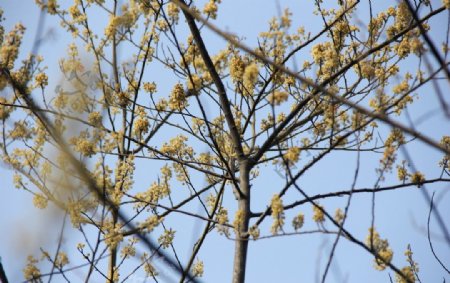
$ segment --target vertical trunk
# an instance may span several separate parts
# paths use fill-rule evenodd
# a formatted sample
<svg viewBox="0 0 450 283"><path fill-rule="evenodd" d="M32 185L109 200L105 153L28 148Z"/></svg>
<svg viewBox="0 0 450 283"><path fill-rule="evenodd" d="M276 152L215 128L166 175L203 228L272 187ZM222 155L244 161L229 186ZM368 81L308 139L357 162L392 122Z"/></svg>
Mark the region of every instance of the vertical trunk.
<svg viewBox="0 0 450 283"><path fill-rule="evenodd" d="M243 223L239 230L239 234L236 238L235 247L234 263L233 272L233 283L241 283L245 282L246 261L247 257L248 241L248 230L250 214L250 195L249 172L250 170L248 160L240 160L240 188L241 194L238 200L238 209L243 210Z"/></svg>

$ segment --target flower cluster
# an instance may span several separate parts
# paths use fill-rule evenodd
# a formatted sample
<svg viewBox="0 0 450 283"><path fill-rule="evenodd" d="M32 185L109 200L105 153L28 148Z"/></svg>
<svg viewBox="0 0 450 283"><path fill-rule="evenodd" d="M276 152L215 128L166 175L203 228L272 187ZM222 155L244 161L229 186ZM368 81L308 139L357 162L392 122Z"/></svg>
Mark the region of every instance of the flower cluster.
<svg viewBox="0 0 450 283"><path fill-rule="evenodd" d="M381 239L379 233L372 226L369 230L369 234L366 238L366 244L372 251L378 255L374 261L375 265L375 269L380 270L384 270L389 262L390 263L393 257L393 252L390 247L387 239Z"/></svg>
<svg viewBox="0 0 450 283"><path fill-rule="evenodd" d="M195 277L199 277L203 276L204 270L204 266L203 261L197 259L192 268L192 275Z"/></svg>
<svg viewBox="0 0 450 283"><path fill-rule="evenodd" d="M279 105L284 102L288 99L289 95L287 92L283 91L275 90L272 94L268 96L268 100L271 105Z"/></svg>
<svg viewBox="0 0 450 283"><path fill-rule="evenodd" d="M114 224L112 220L110 220L104 222L102 230L103 230L105 234L104 237L105 243L109 248L113 248L117 247L119 243L123 240L123 235L121 232L121 226L118 222Z"/></svg>
<svg viewBox="0 0 450 283"><path fill-rule="evenodd" d="M165 230L163 234L158 238L158 241L162 248L168 248L172 243L175 235L175 231L171 229L167 229L169 230Z"/></svg>
<svg viewBox="0 0 450 283"><path fill-rule="evenodd" d="M168 105L171 110L173 110L182 111L187 105L187 100L185 92L183 88L183 84L177 83L172 90L171 94L170 95Z"/></svg>
<svg viewBox="0 0 450 283"><path fill-rule="evenodd" d="M145 82L143 85L143 89L147 92L151 94L155 93L157 89L157 86L155 82ZM170 4L172 4L171 2Z"/></svg>
<svg viewBox="0 0 450 283"><path fill-rule="evenodd" d="M313 221L317 223L323 223L325 221L325 217L324 213L323 206L319 205L314 205L313 208Z"/></svg>
<svg viewBox="0 0 450 283"><path fill-rule="evenodd" d="M294 147L290 147L283 156L284 160L286 161L288 165L292 165L297 162L298 162L300 155L300 151L301 151L299 147L293 146Z"/></svg>
<svg viewBox="0 0 450 283"><path fill-rule="evenodd" d="M418 171L416 172L414 172L411 176L411 182L415 184L417 184L418 187L420 187L426 179L425 178L424 174Z"/></svg>
<svg viewBox="0 0 450 283"><path fill-rule="evenodd" d="M36 265L38 262L39 261L32 256L28 256L27 260L27 264L24 269L23 271L25 279L27 280L34 281L39 279L41 275L41 273L39 269Z"/></svg>
<svg viewBox="0 0 450 283"><path fill-rule="evenodd" d="M302 228L304 224L304 214L302 213L300 213L294 217L292 221L292 225L295 231L296 231Z"/></svg>
<svg viewBox="0 0 450 283"><path fill-rule="evenodd" d="M35 84L38 88L39 87L43 88L48 85L48 78L46 74L42 72L39 72L35 77Z"/></svg>
<svg viewBox="0 0 450 283"><path fill-rule="evenodd" d="M149 129L149 122L147 118L147 114L144 108L139 106L136 110L137 118L134 123L133 131L135 135L139 138L142 138L142 135L147 133Z"/></svg>
<svg viewBox="0 0 450 283"><path fill-rule="evenodd" d="M220 4L220 0L209 0L205 5L203 9L203 12L208 16L214 19L216 19L217 15L218 8L216 2L219 2Z"/></svg>
<svg viewBox="0 0 450 283"><path fill-rule="evenodd" d="M257 81L259 72L258 66L254 63L251 63L245 67L243 77L242 76L243 82L243 89L244 87L243 94L246 95L251 95L253 92L254 86Z"/></svg>
<svg viewBox="0 0 450 283"><path fill-rule="evenodd" d="M271 203L271 213L273 220L272 226L271 227L271 231L274 235L278 233L278 231L283 229L285 215L284 217L284 209L282 201L279 195L275 194L272 198Z"/></svg>

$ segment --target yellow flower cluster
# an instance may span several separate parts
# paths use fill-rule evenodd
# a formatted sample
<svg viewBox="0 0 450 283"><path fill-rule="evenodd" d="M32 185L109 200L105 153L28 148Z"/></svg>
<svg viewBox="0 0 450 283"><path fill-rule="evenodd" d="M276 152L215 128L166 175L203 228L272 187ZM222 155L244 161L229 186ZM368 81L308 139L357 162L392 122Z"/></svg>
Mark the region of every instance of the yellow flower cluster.
<svg viewBox="0 0 450 283"><path fill-rule="evenodd" d="M145 259L148 257L145 253L143 257L144 259L145 257L144 264L144 270L148 276L154 277L158 275L158 273L154 266L151 263L148 259Z"/></svg>
<svg viewBox="0 0 450 283"><path fill-rule="evenodd" d="M195 277L202 277L204 272L204 266L203 261L197 259L192 268L192 275Z"/></svg>
<svg viewBox="0 0 450 283"><path fill-rule="evenodd" d="M0 97L0 120L2 120L8 118L13 109L13 108L3 105L9 103L6 98L2 97ZM1 77L0 79L1 81ZM0 89L1 91L1 87Z"/></svg>
<svg viewBox="0 0 450 283"><path fill-rule="evenodd" d="M411 175L411 182L417 184L418 187L420 187L426 179L425 178L424 174L418 171Z"/></svg>
<svg viewBox="0 0 450 283"><path fill-rule="evenodd" d="M26 280L35 281L39 281L40 279L41 273L39 269L36 265L38 262L39 261L32 256L28 256L27 259L27 264L23 270L24 276L24 277Z"/></svg>
<svg viewBox="0 0 450 283"><path fill-rule="evenodd" d="M300 155L300 148L296 146L293 146L289 148L283 156L284 160L289 164L287 165L292 165L297 162L298 162Z"/></svg>
<svg viewBox="0 0 450 283"><path fill-rule="evenodd" d="M327 42L323 43L320 43L312 47L312 56L316 64L320 66L319 70L317 71L317 75L325 79L329 78L334 72L339 65L340 55L336 53L336 49L331 42Z"/></svg>
<svg viewBox="0 0 450 283"><path fill-rule="evenodd" d="M319 205L314 205L313 208L313 221L317 223L323 223L325 220L325 216L323 210L323 206Z"/></svg>
<svg viewBox="0 0 450 283"><path fill-rule="evenodd" d="M254 86L257 81L259 72L258 66L254 63L252 63L245 67L243 77L243 85L244 89L243 94L246 95L251 95L253 92Z"/></svg>
<svg viewBox="0 0 450 283"><path fill-rule="evenodd" d="M88 118L88 122L92 125L96 127L100 127L102 124L103 117L102 117L101 113L97 111L92 111L94 112L89 113Z"/></svg>
<svg viewBox="0 0 450 283"><path fill-rule="evenodd" d="M171 110L173 110L182 111L187 105L187 100L184 89L183 90L183 85L179 83L177 83L172 90L171 94L170 95L168 105Z"/></svg>
<svg viewBox="0 0 450 283"><path fill-rule="evenodd" d="M147 92L151 94L155 93L157 90L157 86L155 82L145 82L143 85L143 89ZM172 4L171 2L170 4Z"/></svg>
<svg viewBox="0 0 450 283"><path fill-rule="evenodd" d="M242 79L244 74L245 68L245 64L240 55L234 55L230 60L229 64L230 74L232 81L236 83L238 82L242 82Z"/></svg>
<svg viewBox="0 0 450 283"><path fill-rule="evenodd" d="M300 213L294 217L292 221L292 225L295 231L297 231L303 227L304 223L304 214L302 213Z"/></svg>
<svg viewBox="0 0 450 283"><path fill-rule="evenodd" d="M10 133L9 134L12 139L20 139L20 138L24 139L28 139L31 137L31 133L27 122L25 121L14 122L14 129L10 131Z"/></svg>
<svg viewBox="0 0 450 283"><path fill-rule="evenodd" d="M223 225L226 224L229 222L228 214L228 210L226 208L220 207L216 215L216 220L219 224L217 227L218 232L222 234L228 235L229 234L228 229L229 228Z"/></svg>
<svg viewBox="0 0 450 283"><path fill-rule="evenodd" d="M203 9L204 14L205 14L213 19L216 19L217 15L217 9L218 11L217 3L216 5L217 0L209 0L205 5Z"/></svg>
<svg viewBox="0 0 450 283"><path fill-rule="evenodd" d="M48 201L46 197L39 193L36 193L33 198L33 203L35 207L41 209L45 209L47 207L48 203Z"/></svg>
<svg viewBox="0 0 450 283"><path fill-rule="evenodd" d="M158 238L158 241L162 248L168 248L172 243L174 238L175 232L174 230L170 229L166 230L165 230L163 234Z"/></svg>
<svg viewBox="0 0 450 283"><path fill-rule="evenodd" d="M342 210L343 209L338 208L337 210L336 208L334 219L339 225L342 225L343 221L345 216Z"/></svg>
<svg viewBox="0 0 450 283"><path fill-rule="evenodd" d="M443 4L445 8L450 9L450 0L442 0Z"/></svg>
<svg viewBox="0 0 450 283"><path fill-rule="evenodd" d="M356 71L362 78L369 79L373 78L375 75L375 67L374 67L372 62L368 61L362 61L362 62L358 64L354 67Z"/></svg>
<svg viewBox="0 0 450 283"><path fill-rule="evenodd" d="M393 252L389 246L388 240L384 239L381 239L379 234L374 227L369 228L369 233L366 239L366 245L377 254L381 259L375 257L374 264L375 269L380 270L380 271L385 269L388 263L390 263L393 257Z"/></svg>
<svg viewBox="0 0 450 283"><path fill-rule="evenodd" d="M391 146L395 144L396 144L399 146L403 144L405 144L405 139L403 134L401 130L397 128L396 128L394 129L393 129L388 137L385 142L385 146Z"/></svg>
<svg viewBox="0 0 450 283"><path fill-rule="evenodd" d="M129 155L126 159L120 160L116 163L115 176L115 181L114 190L111 194L111 199L114 203L118 205L122 198L124 193L131 189L134 182L133 178L134 174L135 167L134 160L134 155Z"/></svg>
<svg viewBox="0 0 450 283"><path fill-rule="evenodd" d="M382 170L391 170L394 162L395 162L396 158L396 151L401 145L405 144L405 139L403 134L401 130L397 129L393 129L388 137L385 142L385 146L383 156L380 162L382 166Z"/></svg>
<svg viewBox="0 0 450 283"><path fill-rule="evenodd" d="M271 228L271 233L275 235L276 233L277 235L278 231L283 229L285 215L284 217L284 209L282 201L279 195L275 194L272 198L271 203L271 213L273 220L273 222Z"/></svg>
<svg viewBox="0 0 450 283"><path fill-rule="evenodd" d="M71 17L72 17L73 23L80 23L84 22L87 18L86 15L81 13L78 7L78 3L76 3L70 7L69 8L68 10Z"/></svg>
<svg viewBox="0 0 450 283"><path fill-rule="evenodd" d="M409 174L406 168L406 162L404 161L403 160L402 165L397 165L397 176L399 180L404 182L408 180L409 178Z"/></svg>
<svg viewBox="0 0 450 283"><path fill-rule="evenodd" d="M59 251L61 252L58 252L56 259L54 262L54 265L59 268L61 269L62 268L68 264L69 264L69 260L67 254L65 252Z"/></svg>
<svg viewBox="0 0 450 283"><path fill-rule="evenodd" d="M56 14L59 7L58 3L57 5L57 0L50 0L46 1L40 0L36 0L36 4L42 9L47 9L48 13L52 15Z"/></svg>
<svg viewBox="0 0 450 283"><path fill-rule="evenodd" d="M179 14L180 10L178 6L175 3L171 2L167 4L167 14L171 20L172 19L175 23L178 23L179 18Z"/></svg>
<svg viewBox="0 0 450 283"><path fill-rule="evenodd" d="M74 145L74 149L75 151L80 153L85 156L90 157L95 154L96 150L95 144L91 141L89 139L89 135L87 131L81 133L79 137L74 137L70 139L70 144Z"/></svg>
<svg viewBox="0 0 450 283"><path fill-rule="evenodd" d="M166 99L162 98L157 102L156 106L156 110L161 111L165 111L168 106L168 103Z"/></svg>
<svg viewBox="0 0 450 283"><path fill-rule="evenodd" d="M19 49L25 31L25 27L21 24L16 24L14 28L8 33L6 35L1 43L0 52L0 67L2 68L13 69L15 61L17 58L19 53ZM0 13L0 17L2 16Z"/></svg>
<svg viewBox="0 0 450 283"><path fill-rule="evenodd" d="M184 157L189 158L193 157L194 153L193 148L188 146L187 145L186 143L188 140L187 136L179 135L170 140L169 143L164 143L160 150L162 153L173 156L177 155L179 157Z"/></svg>
<svg viewBox="0 0 450 283"><path fill-rule="evenodd" d="M202 78L195 74L194 74L187 78L187 86L188 90L189 90L196 94L198 93L202 85Z"/></svg>
<svg viewBox="0 0 450 283"><path fill-rule="evenodd" d="M450 155L444 155L444 156L440 162L439 161L439 165L445 169L450 170ZM445 148L449 150L450 150L450 136L443 136L441 139L440 144Z"/></svg>
<svg viewBox="0 0 450 283"><path fill-rule="evenodd" d="M403 268L402 267L401 272L406 278L397 273L396 272L395 278L396 282L399 283L412 283L416 282L416 278L414 273L411 267L409 266L407 266Z"/></svg>
<svg viewBox="0 0 450 283"><path fill-rule="evenodd" d="M275 90L272 94L268 96L268 100L271 105L279 105L284 102L288 99L289 95L287 92L283 91Z"/></svg>
<svg viewBox="0 0 450 283"><path fill-rule="evenodd" d="M149 122L147 118L146 112L144 108L139 106L136 111L136 113L138 116L134 123L134 126L133 131L136 137L137 136L138 138L142 138L142 135L147 133L149 129Z"/></svg>
<svg viewBox="0 0 450 283"><path fill-rule="evenodd" d="M42 72L39 72L35 77L35 84L38 88L39 87L43 88L48 85L48 78L46 74Z"/></svg>
<svg viewBox="0 0 450 283"><path fill-rule="evenodd" d="M74 228L79 228L81 223L83 222L83 218L81 214L84 210L84 206L82 202L78 201L69 201L66 205L66 210L67 210L70 217L71 222Z"/></svg>
<svg viewBox="0 0 450 283"><path fill-rule="evenodd" d="M103 230L105 234L104 236L105 244L110 248L116 248L123 239L123 236L121 232L121 227L119 223L115 223L115 224L110 220L104 222L102 232Z"/></svg>
<svg viewBox="0 0 450 283"><path fill-rule="evenodd" d="M239 235L239 231L241 230L242 226L244 223L244 212L242 209L238 209L235 214L235 217L233 222L233 226L235 230L236 235Z"/></svg>
<svg viewBox="0 0 450 283"><path fill-rule="evenodd" d="M109 22L106 28L104 33L107 38L114 36L118 28L131 28L135 23L137 19L137 13L136 9L131 8L131 9L126 5L125 4L122 8L122 15L118 16L118 15L110 17Z"/></svg>
<svg viewBox="0 0 450 283"><path fill-rule="evenodd" d="M258 226L254 225L250 227L248 232L250 236L252 236L253 239L256 240L259 238L260 234L260 230Z"/></svg>
<svg viewBox="0 0 450 283"><path fill-rule="evenodd" d="M134 245L137 243L137 238L132 237L134 238L129 238L129 243L122 248L121 251L121 256L122 258L129 257L134 257L136 254L136 249Z"/></svg>
<svg viewBox="0 0 450 283"><path fill-rule="evenodd" d="M145 232L149 232L153 231L153 229L157 227L163 219L161 219L157 216L155 215L151 215L153 216L148 217L145 221L140 224L140 228Z"/></svg>
<svg viewBox="0 0 450 283"><path fill-rule="evenodd" d="M158 203L158 201L169 195L170 191L170 186L166 183L161 184L157 182L153 182L147 191L138 193L136 194L136 198L143 202L145 202L144 203L137 206L138 207L149 204L154 204Z"/></svg>

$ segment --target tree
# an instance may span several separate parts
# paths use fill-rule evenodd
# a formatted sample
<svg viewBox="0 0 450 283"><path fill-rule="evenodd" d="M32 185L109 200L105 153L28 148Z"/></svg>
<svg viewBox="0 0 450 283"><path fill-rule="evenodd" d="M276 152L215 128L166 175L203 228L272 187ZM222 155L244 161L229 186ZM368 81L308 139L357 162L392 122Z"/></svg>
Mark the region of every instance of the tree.
<svg viewBox="0 0 450 283"><path fill-rule="evenodd" d="M75 270L82 269L85 283L98 277L109 282L121 282L143 272L155 281L174 279L181 282L199 281L209 263L198 257L208 238L219 233L221 241L234 243L233 270L222 270L236 283L245 281L249 247L263 239L280 240L290 236L306 241L304 234L324 235L332 242L325 263L319 266L321 283L326 281L338 246L346 240L373 257L375 269L391 271L397 282L420 282L419 259L413 258L414 245L406 248L406 265L393 260L393 255L406 247L392 247L379 228L380 204L376 201L379 195L409 189L408 194L423 195L430 210L419 212L428 218L428 243L434 256L433 261L442 275L448 276L448 267L434 249L429 227L431 218L437 222L432 232L441 234L447 248L450 241L447 224L437 208L429 184L446 185L449 181L450 138L444 128L431 135L413 124L414 108L424 89L436 97L440 112L449 117L446 92L450 78L447 60L448 30L440 31L434 19L448 13L450 1L401 1L392 8L366 1L315 2L313 11L318 24L309 30L297 25L294 13L287 8L270 21L268 29L259 35L256 46L250 47L240 35L225 32L217 19L221 0L210 0L205 3L174 1L128 1L122 5L117 1L77 0L72 3L36 0L42 11L40 17L56 17L73 39L59 65L45 67L46 60L39 55L41 42L36 41L31 55L19 62L21 43L26 28L20 24L1 36L0 116L2 120L2 159L15 173L14 184L33 195L33 204L39 209L58 208L85 240L77 246L64 245L62 238L51 250L40 248L40 257L30 256L24 270L25 279L33 283L48 279L73 281ZM328 158L335 160L340 174L345 174L351 185L333 183L330 190L320 193L307 188L301 180ZM430 153L437 151L441 154L440 165L433 164L432 179L417 169L418 154L407 149L423 143ZM203 228L192 246L187 240L179 216L202 222ZM352 205L356 197L370 200L366 219L352 218ZM52 90L48 73L58 73L63 82ZM367 236L361 237L353 232L354 225L363 225ZM361 167L375 158L377 165L363 174ZM210 43L219 37L223 41L219 50L211 50ZM39 262L51 264L48 273L39 268ZM331 178L331 173L324 171L314 178ZM444 51L438 49L435 42L443 39ZM305 208L312 209L310 218L305 217ZM371 182L359 179L371 175ZM188 254L180 247L189 245Z"/></svg>

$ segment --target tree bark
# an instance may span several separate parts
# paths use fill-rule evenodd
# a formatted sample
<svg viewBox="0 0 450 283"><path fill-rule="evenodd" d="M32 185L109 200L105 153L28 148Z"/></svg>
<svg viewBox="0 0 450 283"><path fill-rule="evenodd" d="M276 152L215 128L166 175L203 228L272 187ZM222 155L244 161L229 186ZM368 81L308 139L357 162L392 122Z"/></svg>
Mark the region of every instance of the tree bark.
<svg viewBox="0 0 450 283"><path fill-rule="evenodd" d="M239 229L236 237L235 248L234 260L233 273L233 283L241 283L245 282L246 262L247 258L248 242L248 230L250 215L250 194L249 173L250 169L248 160L240 160L240 188L241 194L238 200L238 209L243 211L243 222Z"/></svg>

